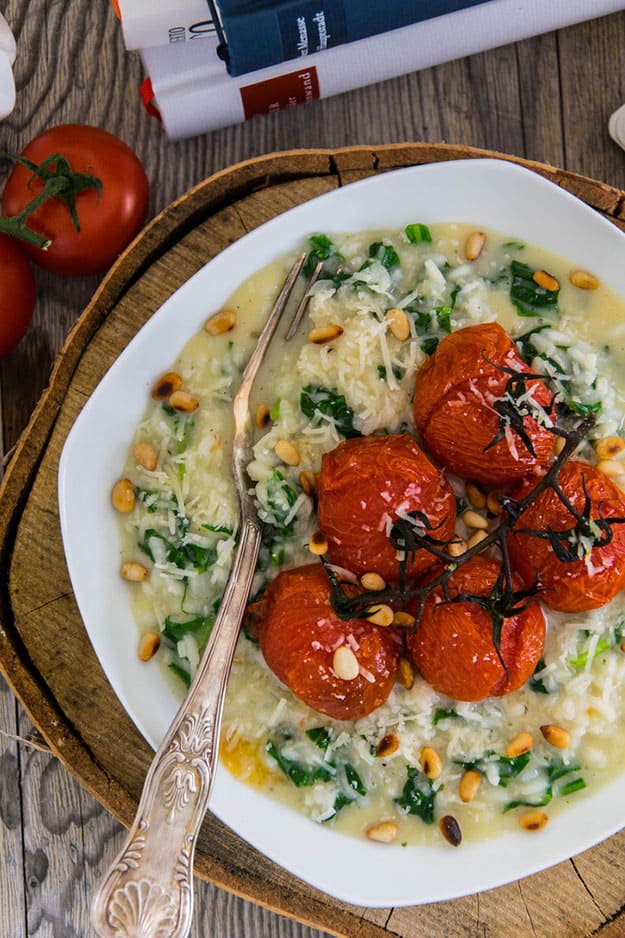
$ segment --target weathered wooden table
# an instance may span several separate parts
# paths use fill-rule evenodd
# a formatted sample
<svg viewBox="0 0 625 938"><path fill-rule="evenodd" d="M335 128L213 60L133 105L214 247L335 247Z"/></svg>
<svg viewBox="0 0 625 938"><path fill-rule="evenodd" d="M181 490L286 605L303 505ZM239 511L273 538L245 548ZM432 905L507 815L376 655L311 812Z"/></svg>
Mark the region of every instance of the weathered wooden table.
<svg viewBox="0 0 625 938"><path fill-rule="evenodd" d="M625 12L364 89L178 143L168 143L157 122L144 113L136 93L143 76L138 58L126 53L109 0L50 2L43 0L9 0L2 8L18 39L16 112L0 127L0 148L19 152L33 135L52 123L89 122L116 133L132 145L146 166L152 187L151 216L214 172L246 158L293 148L333 148L358 144L372 147L391 142L440 141L487 148L559 166L625 190L625 154L607 137L607 116L625 101ZM121 843L121 826L78 783L37 737L29 720L8 689L3 687L0 699L0 938L43 936L66 938L91 935L87 912L94 887ZM609 847L571 863L560 878L575 909L555 917L532 905L532 880L512 886L499 904L470 897L457 906L433 906L419 916L418 932L408 926L405 913L378 913L370 920L390 935L431 934L585 938L591 934L611 938L625 934L623 867L615 842L613 863ZM98 278L68 279L37 273L39 298L33 327L17 349L0 362L1 441L6 461L46 386L54 359L68 332L99 284ZM199 881L193 936L252 938L312 938L323 933ZM333 930L328 916L316 916L313 910L308 920ZM496 912L506 904L509 913L497 919ZM279 906L298 910L297 901Z"/></svg>

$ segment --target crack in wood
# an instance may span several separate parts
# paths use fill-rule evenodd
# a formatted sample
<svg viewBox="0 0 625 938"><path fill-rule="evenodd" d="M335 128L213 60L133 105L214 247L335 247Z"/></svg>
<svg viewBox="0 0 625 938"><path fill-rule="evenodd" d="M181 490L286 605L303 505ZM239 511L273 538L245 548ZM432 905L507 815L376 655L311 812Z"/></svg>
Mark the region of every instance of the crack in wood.
<svg viewBox="0 0 625 938"><path fill-rule="evenodd" d="M570 859L570 863L575 873L579 880L594 906L605 921L606 915L595 898L591 890L585 881L575 861L574 857Z"/></svg>

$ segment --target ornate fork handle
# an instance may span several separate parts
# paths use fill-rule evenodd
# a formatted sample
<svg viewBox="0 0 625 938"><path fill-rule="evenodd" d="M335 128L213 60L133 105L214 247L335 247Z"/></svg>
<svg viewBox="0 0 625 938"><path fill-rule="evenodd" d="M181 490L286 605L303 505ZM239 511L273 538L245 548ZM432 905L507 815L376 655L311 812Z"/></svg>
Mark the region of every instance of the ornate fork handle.
<svg viewBox="0 0 625 938"><path fill-rule="evenodd" d="M92 918L97 934L105 938L184 938L190 929L193 909L193 860L196 840L207 806L216 768L223 701L231 664L260 549L262 528L249 492L245 468L251 457L251 435L249 427L249 394L259 366L270 343L303 262L303 255L292 268L246 367L234 403L235 433L233 449L233 467L241 509L240 534L231 571L215 624L189 692L155 756L145 781L137 813L123 849L100 885L92 905Z"/></svg>

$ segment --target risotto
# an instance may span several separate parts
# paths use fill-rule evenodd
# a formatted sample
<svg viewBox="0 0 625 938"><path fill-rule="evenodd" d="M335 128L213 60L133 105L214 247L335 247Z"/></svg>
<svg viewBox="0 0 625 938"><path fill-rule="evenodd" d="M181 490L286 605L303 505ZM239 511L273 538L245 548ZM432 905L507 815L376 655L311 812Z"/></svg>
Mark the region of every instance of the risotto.
<svg viewBox="0 0 625 938"><path fill-rule="evenodd" d="M400 844L490 837L512 827L541 828L551 814L623 770L625 601L620 579L588 609L586 584L575 601L560 602L575 568L591 583L603 583L597 550L611 550L617 568L621 516L590 495L590 473L605 481L617 507L625 479L624 409L625 305L587 271L572 270L565 260L500 235L454 223L425 227L416 220L400 231L311 237L307 266L323 260L322 275L311 291L306 319L290 344L276 341L256 383L253 403L257 440L248 473L265 531L249 615L239 641L226 696L220 758L232 774L320 822L359 836ZM206 328L188 342L166 375L158 376L112 498L120 513L122 574L127 580L140 633L139 654L185 691L214 622L234 552L238 511L230 469L231 405L241 372L293 257L272 264L243 283L224 310L207 311ZM393 663L383 701L352 719L338 691L332 708L314 705L295 681L278 679L256 620L285 572L313 563L326 579L338 622L346 622L322 680L377 684L380 678L358 659L361 640L349 633L355 618L382 632ZM349 481L345 525L362 527L341 554L341 534L320 522L340 504L320 486L334 455L380 439L416 442L451 501L435 523L408 504L373 519L371 530L357 520L376 474L365 462ZM495 322L511 349L503 365L479 352L479 368L506 381L503 403L485 408L498 416L498 438L480 444L468 469L462 460L483 429L479 421L462 426L445 423L445 396L433 401L426 420L421 406L438 382L448 397L454 381L446 371L455 334L465 356L468 335L485 335ZM478 694L472 672L458 693L429 674L450 668L457 645L424 650L428 618L437 604L458 611L458 635L477 612L490 616L488 667L497 672L498 688ZM565 500L563 465L582 465L578 534L560 534L545 514L526 522L557 488ZM514 666L503 646L507 617L526 615L531 605L541 622L529 672L514 683ZM466 553L505 571L490 591L463 588L453 605L450 575ZM381 537L390 543L398 574L356 569L360 545ZM514 481L498 476L497 446L519 463L521 451L537 458L541 437L549 457ZM298 616L288 608L278 608L280 642ZM493 603L496 587L511 602L499 621ZM431 556L425 570L410 571L409 560L426 550ZM554 555L565 571L563 580L546 581ZM525 564L536 544L549 560ZM418 551L405 531L417 531ZM537 432L527 438L528 420Z"/></svg>

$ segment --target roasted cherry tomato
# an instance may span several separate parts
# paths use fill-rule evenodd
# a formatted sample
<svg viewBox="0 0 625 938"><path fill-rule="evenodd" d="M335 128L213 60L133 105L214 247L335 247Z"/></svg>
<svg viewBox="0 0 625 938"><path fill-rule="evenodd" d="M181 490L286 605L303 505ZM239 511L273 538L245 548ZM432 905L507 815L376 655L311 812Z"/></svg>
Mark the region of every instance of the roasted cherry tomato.
<svg viewBox="0 0 625 938"><path fill-rule="evenodd" d="M396 549L389 539L389 530L398 517L417 512L424 515L430 527L429 533L435 540L448 541L454 534L456 508L453 490L441 473L430 461L409 434L361 437L345 440L323 457L317 487L319 528L328 540L328 550L331 561L359 575L368 572L377 572L388 582L397 581L399 569ZM435 563L434 555L421 548L410 558L407 570L409 576L420 574Z"/></svg>
<svg viewBox="0 0 625 938"><path fill-rule="evenodd" d="M468 600L446 602L441 588L435 587L427 598L422 617L416 632L407 631L407 642L410 654L420 673L435 690L456 700L477 701L490 696L501 696L519 688L531 677L539 660L545 640L545 620L539 605L534 602L518 614L503 621L500 639L500 652L508 673L502 665L493 638L493 622L487 610ZM469 560L452 574L448 586L449 599L465 594L484 596L489 594L496 582L500 567L494 560L478 555Z"/></svg>
<svg viewBox="0 0 625 938"><path fill-rule="evenodd" d="M338 720L356 720L370 713L386 700L394 684L399 652L399 640L393 629L379 627L361 619L342 621L334 612L331 604L329 581L322 564L313 564L281 572L268 587L259 603L253 609L261 650L268 665L275 674L300 699L312 708ZM348 677L339 675L341 655L347 659L346 666L357 664L357 674Z"/></svg>
<svg viewBox="0 0 625 938"><path fill-rule="evenodd" d="M515 345L502 327L495 323L465 327L447 336L417 374L414 395L414 418L425 446L435 458L458 475L488 485L500 485L521 480L535 469L548 463L553 453L554 436L531 415L517 417L510 413L515 406L511 399L511 374L502 369L510 369L522 375L529 371L517 353ZM527 390L535 402L552 418L552 394L541 379L526 379L516 387L522 398ZM514 426L514 420L519 420L525 441ZM522 401L516 406L523 409L529 406Z"/></svg>
<svg viewBox="0 0 625 938"><path fill-rule="evenodd" d="M35 281L28 260L17 242L0 233L0 357L8 353L21 339L27 330L33 315L36 299Z"/></svg>
<svg viewBox="0 0 625 938"><path fill-rule="evenodd" d="M60 155L66 158L74 172L96 177L102 182L101 193L95 188L88 188L76 194L75 205L80 231L74 227L68 206L58 197L49 198L28 217L27 226L52 241L47 251L23 242L24 249L39 266L56 273L76 275L97 273L106 270L137 233L145 220L148 206L149 186L145 172L137 156L124 142L102 129L85 125L62 125L48 129L33 140L23 152L22 156L39 165L51 155ZM7 179L2 198L2 208L6 216L17 216L43 188L43 181L33 177L32 170L17 163Z"/></svg>
<svg viewBox="0 0 625 938"><path fill-rule="evenodd" d="M625 522L608 524L610 518L625 518L625 496L610 479L591 465L570 459L558 473L558 486L577 513L591 519L590 532L583 530L552 487L542 491L519 518L508 539L510 557L515 568L529 585L536 581L541 590L540 599L551 608L567 612L578 612L600 607L612 599L625 585ZM532 486L528 483L515 492L514 496L520 499L530 491ZM573 532L569 534L558 536L558 532ZM550 538L557 540L554 547Z"/></svg>

